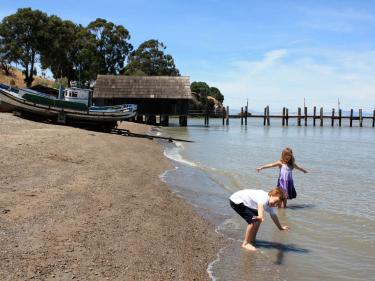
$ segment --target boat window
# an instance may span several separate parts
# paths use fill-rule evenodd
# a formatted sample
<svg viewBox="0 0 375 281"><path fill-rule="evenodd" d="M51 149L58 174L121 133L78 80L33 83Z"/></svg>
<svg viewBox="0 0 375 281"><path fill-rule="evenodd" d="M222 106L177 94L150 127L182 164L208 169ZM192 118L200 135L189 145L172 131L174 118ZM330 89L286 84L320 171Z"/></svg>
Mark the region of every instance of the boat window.
<svg viewBox="0 0 375 281"><path fill-rule="evenodd" d="M72 97L77 97L78 96L77 92L72 92Z"/></svg>

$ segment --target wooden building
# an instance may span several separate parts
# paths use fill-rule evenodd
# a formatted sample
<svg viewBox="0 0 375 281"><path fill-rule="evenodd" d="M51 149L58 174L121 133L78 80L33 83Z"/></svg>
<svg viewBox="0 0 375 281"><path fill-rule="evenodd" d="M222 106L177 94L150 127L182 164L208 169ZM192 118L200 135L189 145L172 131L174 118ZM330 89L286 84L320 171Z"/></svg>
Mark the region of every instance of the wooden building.
<svg viewBox="0 0 375 281"><path fill-rule="evenodd" d="M183 76L134 76L112 75L98 75L94 89L93 96L93 101L95 105L111 105L129 103L137 104L138 110L137 121L152 124L156 124L156 117L160 115L160 123L167 126L169 122L169 116L179 116L181 126L187 126L188 104L192 98L189 77Z"/></svg>

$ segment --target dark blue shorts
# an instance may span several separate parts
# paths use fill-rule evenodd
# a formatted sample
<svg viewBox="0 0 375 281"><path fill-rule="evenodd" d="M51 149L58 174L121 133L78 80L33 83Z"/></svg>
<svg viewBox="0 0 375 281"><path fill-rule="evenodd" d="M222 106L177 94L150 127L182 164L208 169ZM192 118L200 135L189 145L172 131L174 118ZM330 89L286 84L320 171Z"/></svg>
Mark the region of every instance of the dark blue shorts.
<svg viewBox="0 0 375 281"><path fill-rule="evenodd" d="M253 219L254 216L258 216L258 211L254 209L252 209L246 206L242 203L238 204L236 204L230 200L229 199L231 207L249 224L251 224L254 222Z"/></svg>

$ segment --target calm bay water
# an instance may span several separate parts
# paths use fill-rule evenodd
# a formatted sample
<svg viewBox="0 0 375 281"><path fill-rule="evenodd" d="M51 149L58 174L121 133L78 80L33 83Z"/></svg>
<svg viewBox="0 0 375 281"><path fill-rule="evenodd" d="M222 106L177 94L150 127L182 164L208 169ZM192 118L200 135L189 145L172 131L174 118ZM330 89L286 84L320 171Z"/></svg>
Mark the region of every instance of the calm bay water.
<svg viewBox="0 0 375 281"><path fill-rule="evenodd" d="M171 159L176 168L163 174L162 179L167 182L175 193L186 199L207 219L216 225L217 231L224 234L229 243L227 247L219 251L217 259L210 264L208 270L213 280L375 280L375 183L375 130L369 121L365 123L363 128L349 128L347 123L342 127L298 127L291 123L289 127L281 127L275 120L270 127L263 127L262 120L250 120L247 127L240 125L240 120L230 120L230 126L221 126L221 120L210 120L210 127L203 127L203 119L190 119L187 128L176 127L160 128L162 135L194 140L194 143L165 144L165 154ZM297 198L288 202L288 209L277 210L280 221L292 228L288 231L279 231L268 215L257 236L257 253L252 253L242 250L240 246L247 224L229 207L228 198L234 191L246 188L269 190L277 183L278 169L269 169L256 173L256 167L262 164L273 162L279 159L282 149L287 146L292 147L297 163L309 170L308 175L294 170L295 185L298 194Z"/></svg>

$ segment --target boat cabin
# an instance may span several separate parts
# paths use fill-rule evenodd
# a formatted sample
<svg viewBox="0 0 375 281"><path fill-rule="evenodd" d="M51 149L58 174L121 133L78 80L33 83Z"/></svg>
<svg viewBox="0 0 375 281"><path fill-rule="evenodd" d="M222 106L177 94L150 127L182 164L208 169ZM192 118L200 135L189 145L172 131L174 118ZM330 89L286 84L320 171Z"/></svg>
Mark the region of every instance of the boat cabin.
<svg viewBox="0 0 375 281"><path fill-rule="evenodd" d="M69 88L66 88L64 91L64 100L73 102L77 102L85 104L86 106L90 106L91 104L92 91L89 89L84 89L73 87Z"/></svg>

